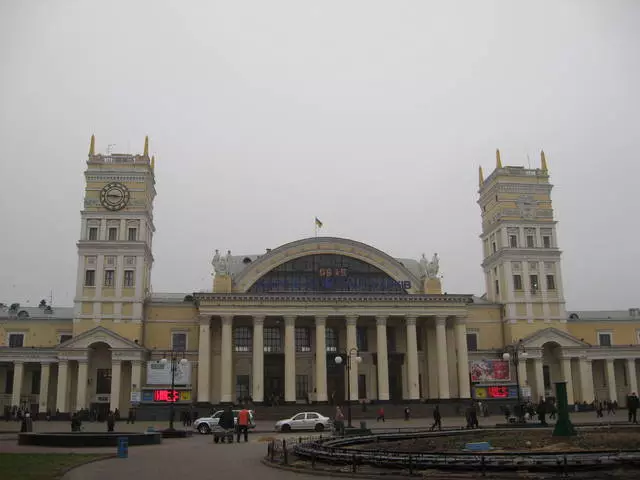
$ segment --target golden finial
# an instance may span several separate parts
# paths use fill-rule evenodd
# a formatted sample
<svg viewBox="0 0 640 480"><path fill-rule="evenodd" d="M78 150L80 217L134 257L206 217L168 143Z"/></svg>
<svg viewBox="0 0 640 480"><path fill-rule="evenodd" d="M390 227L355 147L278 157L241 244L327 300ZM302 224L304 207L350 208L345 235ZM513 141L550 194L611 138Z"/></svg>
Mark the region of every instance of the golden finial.
<svg viewBox="0 0 640 480"><path fill-rule="evenodd" d="M143 156L148 157L149 151L149 137L147 136L145 136L144 151Z"/></svg>
<svg viewBox="0 0 640 480"><path fill-rule="evenodd" d="M547 172L548 170L545 153L543 152L545 151L541 150L541 169L543 172Z"/></svg>
<svg viewBox="0 0 640 480"><path fill-rule="evenodd" d="M484 182L484 178L482 166L479 166L479 185L481 188Z"/></svg>
<svg viewBox="0 0 640 480"><path fill-rule="evenodd" d="M155 156L152 156L151 161L151 169L154 169L155 167Z"/></svg>
<svg viewBox="0 0 640 480"><path fill-rule="evenodd" d="M96 135L92 134L90 142L89 156L94 156L95 154L95 136Z"/></svg>
<svg viewBox="0 0 640 480"><path fill-rule="evenodd" d="M503 168L502 165L500 153L499 149L496 149L496 168L499 169Z"/></svg>

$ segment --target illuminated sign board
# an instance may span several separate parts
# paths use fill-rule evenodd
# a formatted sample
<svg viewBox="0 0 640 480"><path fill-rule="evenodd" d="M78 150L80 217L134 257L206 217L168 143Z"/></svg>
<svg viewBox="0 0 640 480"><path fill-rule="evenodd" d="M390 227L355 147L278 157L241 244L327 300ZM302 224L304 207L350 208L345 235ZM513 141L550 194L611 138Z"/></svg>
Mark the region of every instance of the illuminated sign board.
<svg viewBox="0 0 640 480"><path fill-rule="evenodd" d="M157 389L159 390L154 390L143 393L143 401L150 401L164 403L173 403L183 401L191 401L191 391L183 391L167 389Z"/></svg>
<svg viewBox="0 0 640 480"><path fill-rule="evenodd" d="M488 386L473 386L473 398L478 399L506 399L517 398L517 387L514 385L492 385Z"/></svg>

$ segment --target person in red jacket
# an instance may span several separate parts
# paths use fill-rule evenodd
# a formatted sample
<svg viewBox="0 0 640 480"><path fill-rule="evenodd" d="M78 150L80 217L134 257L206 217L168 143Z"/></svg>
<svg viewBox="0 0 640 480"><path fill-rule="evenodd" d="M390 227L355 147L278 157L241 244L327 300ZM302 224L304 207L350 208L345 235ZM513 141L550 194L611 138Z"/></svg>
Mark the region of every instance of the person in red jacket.
<svg viewBox="0 0 640 480"><path fill-rule="evenodd" d="M241 433L243 433L245 443L248 442L248 430L250 419L250 412L245 407L238 413L237 422L237 444L240 440Z"/></svg>

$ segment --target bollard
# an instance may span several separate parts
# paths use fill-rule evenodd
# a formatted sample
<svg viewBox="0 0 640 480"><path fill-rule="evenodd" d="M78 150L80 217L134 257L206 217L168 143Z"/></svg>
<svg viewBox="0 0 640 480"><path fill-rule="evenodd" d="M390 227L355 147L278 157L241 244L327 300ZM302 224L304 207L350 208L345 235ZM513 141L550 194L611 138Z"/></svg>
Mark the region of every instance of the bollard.
<svg viewBox="0 0 640 480"><path fill-rule="evenodd" d="M283 455L283 459L284 465L288 465L288 453L287 449L286 440L283 439L282 441Z"/></svg>
<svg viewBox="0 0 640 480"><path fill-rule="evenodd" d="M412 455L409 455L409 460L408 458L409 464L409 475L413 475L413 459Z"/></svg>
<svg viewBox="0 0 640 480"><path fill-rule="evenodd" d="M357 459L355 453L352 457L352 471L353 473L357 473Z"/></svg>
<svg viewBox="0 0 640 480"><path fill-rule="evenodd" d="M118 437L117 440L117 457L120 458L128 458L128 438L126 437Z"/></svg>

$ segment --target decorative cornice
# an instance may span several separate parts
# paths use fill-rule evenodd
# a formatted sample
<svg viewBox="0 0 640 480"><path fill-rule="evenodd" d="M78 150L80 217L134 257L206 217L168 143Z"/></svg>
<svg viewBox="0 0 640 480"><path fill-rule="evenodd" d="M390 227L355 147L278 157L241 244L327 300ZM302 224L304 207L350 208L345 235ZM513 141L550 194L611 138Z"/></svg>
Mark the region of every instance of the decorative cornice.
<svg viewBox="0 0 640 480"><path fill-rule="evenodd" d="M281 303L292 302L322 304L338 304L364 302L371 303L391 302L398 303L432 303L469 304L473 303L473 295L459 294L432 295L426 294L267 294L233 293L229 294L219 293L193 293L194 297L202 304L208 302L216 304L224 304L238 302Z"/></svg>

